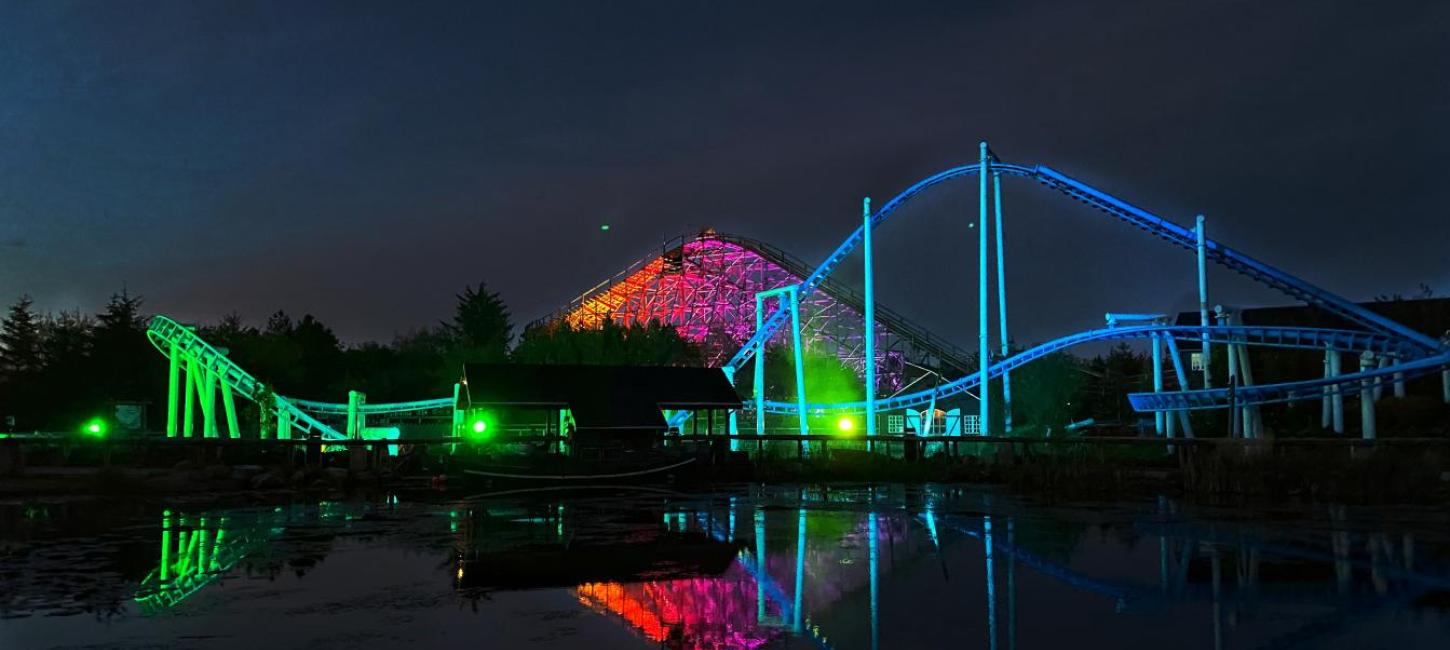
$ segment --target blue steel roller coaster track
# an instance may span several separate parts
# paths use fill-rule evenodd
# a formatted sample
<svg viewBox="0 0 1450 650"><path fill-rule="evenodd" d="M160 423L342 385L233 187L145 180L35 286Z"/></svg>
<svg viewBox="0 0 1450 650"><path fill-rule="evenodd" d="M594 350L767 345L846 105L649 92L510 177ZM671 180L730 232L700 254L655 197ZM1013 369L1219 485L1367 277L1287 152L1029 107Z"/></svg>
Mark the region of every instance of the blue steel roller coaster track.
<svg viewBox="0 0 1450 650"><path fill-rule="evenodd" d="M1255 386L1250 390L1240 389L1234 399L1240 406L1317 397L1325 386L1358 384L1404 373L1425 373L1450 366L1450 346L1211 239L1205 241L1205 258L1366 329L1365 333L1301 328L1257 328L1191 327L1156 328L1176 338L1197 339L1236 335L1236 339L1220 338L1224 342L1303 347L1302 341L1311 341L1319 349L1387 352L1408 363L1334 378ZM987 169L995 173L1028 178L1181 248L1196 250L1197 240L1194 232L1044 166L1027 167L993 160ZM1147 337L1155 328L1125 328L1078 333L1040 345L988 366L991 377L1060 350L1089 341ZM1132 402L1138 410L1183 410L1227 407L1230 398L1226 389L1134 395ZM944 170L907 188L871 215L868 224L873 230L885 223L897 210L929 188L956 178L980 174L981 165L971 164ZM876 400L876 410L920 405L976 387L981 375L974 374L927 390ZM799 286L802 297L816 290L863 242L866 224L854 230ZM764 320L762 326L725 365L735 374L750 360L759 344L770 339L788 320L788 309L777 306ZM859 412L865 410L865 402L807 403L806 409L816 412ZM800 407L794 403L766 402L767 412L796 413ZM689 414L681 412L670 423L680 425Z"/></svg>
<svg viewBox="0 0 1450 650"><path fill-rule="evenodd" d="M1379 385L1396 376L1404 378L1450 368L1450 346L1213 240L1205 240L1205 258L1365 329L1361 331L1287 327L1230 327L1148 326L1092 330L1063 337L999 360L989 367L988 380L1053 353L1088 342L1148 338L1159 335L1175 339L1292 348L1377 353L1399 361L1390 367L1304 381L1239 387L1232 396L1227 388L1136 394L1129 396L1134 408L1141 411L1191 410L1319 398L1326 387ZM159 315L151 321L147 335L162 354L184 353L238 394L252 401L271 399L273 411L304 430L315 430L330 439L346 437L315 417L347 414L348 405L294 399L268 393L259 382L185 326ZM993 173L1030 179L1180 248L1196 250L1196 233L1047 167L1006 164L993 159L988 168ZM868 224L873 230L886 222L897 210L928 189L953 179L981 174L979 163L944 170L907 188L871 215ZM929 389L876 400L876 410L916 407L978 387L982 375L974 373ZM798 292L803 297L821 288L839 265L863 243L865 224L856 229L799 284ZM777 305L759 328L724 365L735 374L750 360L758 344L769 339L788 321L788 309ZM417 412L450 407L450 397L411 402L362 405L359 411L370 414ZM813 412L859 412L865 410L865 402L807 403L804 407ZM766 401L767 413L794 414L800 408L796 403ZM673 426L683 423L691 414L680 410L670 419Z"/></svg>

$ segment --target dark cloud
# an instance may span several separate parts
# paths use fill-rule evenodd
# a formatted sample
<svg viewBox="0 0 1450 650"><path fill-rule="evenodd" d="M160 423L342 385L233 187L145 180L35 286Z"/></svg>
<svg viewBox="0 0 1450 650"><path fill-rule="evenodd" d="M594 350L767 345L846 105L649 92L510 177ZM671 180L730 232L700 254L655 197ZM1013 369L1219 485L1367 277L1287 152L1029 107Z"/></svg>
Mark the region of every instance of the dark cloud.
<svg viewBox="0 0 1450 650"><path fill-rule="evenodd" d="M532 3L411 6L393 3L157 3L140 12L109 3L14 3L0 7L0 223L13 219L51 254L1 268L0 291L99 302L122 282L147 294L149 308L209 319L235 308L256 319L277 308L317 313L349 338L376 337L441 318L459 285L482 278L501 291L522 320L543 314L671 237L706 225L770 241L811 261L821 259L851 229L863 194L882 201L929 173L972 159L980 138L1012 162L1046 164L1182 222L1206 212L1213 236L1356 299L1429 284L1450 290L1448 185L1440 177L1450 161L1449 4L1335 2L1061 2L889 3ZM1108 309L1167 310L1192 305L1190 266L1183 255L1030 184L1007 184L1013 327L1028 341L1093 324ZM955 186L924 198L880 236L882 300L946 336L972 341L972 188ZM1280 300L1215 274L1215 299L1233 303Z"/></svg>

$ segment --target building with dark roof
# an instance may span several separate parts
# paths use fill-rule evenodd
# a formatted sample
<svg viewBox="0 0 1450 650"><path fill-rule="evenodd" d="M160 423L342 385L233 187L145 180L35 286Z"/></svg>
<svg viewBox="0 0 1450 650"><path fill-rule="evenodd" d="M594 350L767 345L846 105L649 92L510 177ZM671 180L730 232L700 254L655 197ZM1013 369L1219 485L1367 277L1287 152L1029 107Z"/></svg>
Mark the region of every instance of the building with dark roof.
<svg viewBox="0 0 1450 650"><path fill-rule="evenodd" d="M464 422L487 416L505 430L522 429L576 435L575 447L618 444L635 448L652 442L668 431L665 412L679 410L697 411L700 416L692 420L697 433L725 433L723 425L716 431L720 416L741 408L741 398L720 368L578 365L466 364L457 408L464 413Z"/></svg>

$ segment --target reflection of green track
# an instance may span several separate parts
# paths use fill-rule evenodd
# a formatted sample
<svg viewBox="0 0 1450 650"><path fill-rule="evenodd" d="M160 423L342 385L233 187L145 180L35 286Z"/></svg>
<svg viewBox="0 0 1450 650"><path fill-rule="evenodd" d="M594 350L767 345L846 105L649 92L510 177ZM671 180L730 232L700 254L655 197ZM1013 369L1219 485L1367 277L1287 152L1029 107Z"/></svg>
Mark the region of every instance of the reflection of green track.
<svg viewBox="0 0 1450 650"><path fill-rule="evenodd" d="M243 559L264 549L274 533L280 530L261 518L239 527L227 516L209 521L205 516L193 519L185 516L173 516L169 509L163 515L160 559L158 567L149 573L138 588L135 600L145 615L155 614L171 608L230 570Z"/></svg>
<svg viewBox="0 0 1450 650"><path fill-rule="evenodd" d="M330 440L340 440L352 437L319 420L317 416L348 416L351 430L363 414L390 414L451 408L455 400L447 398L388 404L339 404L292 399L270 392L265 385L195 333L193 329L158 314L149 323L147 333L149 340L170 361L168 383L167 435L191 437L197 433L194 429L199 411L202 435L206 437L220 436L218 415L223 416L229 438L240 437L234 397L239 396L270 409L275 428L261 431L261 436L282 438L318 436ZM216 405L218 393L222 399L220 412Z"/></svg>

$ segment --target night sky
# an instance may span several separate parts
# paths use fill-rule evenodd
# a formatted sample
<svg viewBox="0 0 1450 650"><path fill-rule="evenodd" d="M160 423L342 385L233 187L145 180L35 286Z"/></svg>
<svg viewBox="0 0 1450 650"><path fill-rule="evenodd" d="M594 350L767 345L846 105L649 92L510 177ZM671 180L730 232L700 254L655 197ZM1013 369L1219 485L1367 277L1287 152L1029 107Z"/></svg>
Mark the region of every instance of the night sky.
<svg viewBox="0 0 1450 650"><path fill-rule="evenodd" d="M315 314L349 341L378 339L447 317L462 285L482 280L503 294L520 324L539 317L669 238L708 227L765 240L817 263L858 223L862 195L881 203L924 176L975 159L979 139L1010 163L1045 164L1183 224L1205 212L1210 236L1353 299L1414 290L1420 282L1450 292L1450 3L1446 2L1067 2L762 2L386 3L0 2L0 302L30 292L42 309L96 309L122 285L146 297L146 310L206 322L234 309L258 324L273 310ZM1100 324L1103 311L1164 311L1194 307L1193 258L1026 180L1004 180L1011 316L1019 341L1030 342ZM962 343L975 340L975 180L971 178L919 200L877 233L879 301ZM1266 304L1285 300L1218 271L1209 278L1214 302Z"/></svg>

